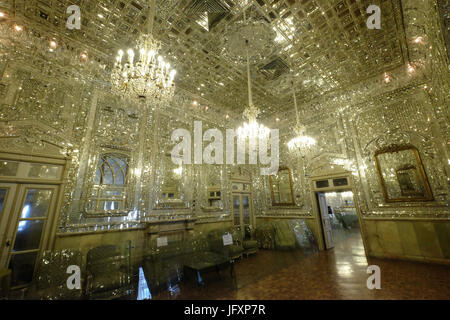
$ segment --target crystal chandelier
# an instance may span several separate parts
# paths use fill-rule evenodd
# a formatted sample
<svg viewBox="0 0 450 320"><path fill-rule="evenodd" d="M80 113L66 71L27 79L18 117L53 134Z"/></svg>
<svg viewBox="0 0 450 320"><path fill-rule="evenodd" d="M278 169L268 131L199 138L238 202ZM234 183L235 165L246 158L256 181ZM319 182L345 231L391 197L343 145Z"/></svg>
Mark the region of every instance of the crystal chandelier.
<svg viewBox="0 0 450 320"><path fill-rule="evenodd" d="M296 96L295 92L294 83L292 83L293 87L293 91L294 103L295 108L297 125L296 124L295 132L297 136L292 139L288 142L288 147L291 152L298 152L303 158L306 154L306 152L310 151L311 147L313 147L316 143L315 139L306 135L305 134L305 128L300 125Z"/></svg>
<svg viewBox="0 0 450 320"><path fill-rule="evenodd" d="M154 39L152 35L154 17L155 15L155 1L152 1L151 12L147 27L147 34L141 35L137 42L137 46L139 49L137 55L133 49L128 49L125 54L125 50L119 50L112 74L112 85L113 91L117 94L133 98L145 99L151 97L161 102L168 102L173 98L175 86L174 79L176 71L157 54L161 47L160 42Z"/></svg>
<svg viewBox="0 0 450 320"><path fill-rule="evenodd" d="M295 130L297 135L299 135L290 140L288 144L288 148L292 151L296 150L297 149L304 150L309 149L314 145L315 145L316 141L315 139L304 135L304 128L298 126Z"/></svg>
<svg viewBox="0 0 450 320"><path fill-rule="evenodd" d="M249 103L248 107L244 110L243 114L244 118L248 119L248 122L244 122L242 126L237 129L237 134L240 138L245 139L247 138L252 139L258 137L263 138L269 136L270 130L262 124L257 123L257 118L260 112L260 110L253 104L251 82L250 64L249 51L249 40L244 38L246 47L246 59L248 82L248 95ZM244 10L244 22L246 22L246 15Z"/></svg>
<svg viewBox="0 0 450 320"><path fill-rule="evenodd" d="M182 166L178 166L180 167L173 169L173 173L177 176L181 176L183 172L183 170Z"/></svg>

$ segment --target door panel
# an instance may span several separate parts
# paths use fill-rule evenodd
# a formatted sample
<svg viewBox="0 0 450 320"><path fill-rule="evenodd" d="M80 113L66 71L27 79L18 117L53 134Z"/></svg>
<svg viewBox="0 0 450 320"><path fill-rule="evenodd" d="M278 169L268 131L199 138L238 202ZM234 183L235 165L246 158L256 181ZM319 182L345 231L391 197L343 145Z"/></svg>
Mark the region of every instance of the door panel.
<svg viewBox="0 0 450 320"><path fill-rule="evenodd" d="M240 226L241 224L240 204L240 196L238 195L233 195L233 214L234 226Z"/></svg>
<svg viewBox="0 0 450 320"><path fill-rule="evenodd" d="M6 263L3 258L4 246L5 245L8 222L10 215L15 199L17 187L17 184L12 184L0 183L0 255L1 253L0 260L0 268L5 267Z"/></svg>
<svg viewBox="0 0 450 320"><path fill-rule="evenodd" d="M250 194L233 194L233 212L234 226L240 227L243 235L245 234L245 227L250 225L252 220L252 210L250 201L251 197Z"/></svg>
<svg viewBox="0 0 450 320"><path fill-rule="evenodd" d="M14 197L14 204L8 212L4 211L5 215L0 227L4 229L5 237L3 237L1 264L0 266L6 266L12 270L12 287L22 286L28 284L32 279L36 261L42 250L46 248L48 241L47 241L51 225L51 219L55 205L58 187L51 185L17 185L16 194Z"/></svg>
<svg viewBox="0 0 450 320"><path fill-rule="evenodd" d="M6 188L0 188L0 217L1 217L4 204L5 204L8 191L8 189Z"/></svg>
<svg viewBox="0 0 450 320"><path fill-rule="evenodd" d="M14 243L13 252L18 252L22 251L38 249L41 241L45 220L38 220L30 221L25 220L19 222Z"/></svg>
<svg viewBox="0 0 450 320"><path fill-rule="evenodd" d="M250 205L249 196L247 195L242 195L242 200L243 218L243 222L244 226L249 226L250 224Z"/></svg>
<svg viewBox="0 0 450 320"><path fill-rule="evenodd" d="M53 190L37 189L28 189L27 192L25 202L21 214L21 219L32 218L44 218L47 216L49 207L50 206L53 193Z"/></svg>
<svg viewBox="0 0 450 320"><path fill-rule="evenodd" d="M334 247L334 242L332 230L331 221L329 216L328 211L325 194L323 193L318 193L319 210L320 212L323 229L324 230L325 244L326 249L329 249Z"/></svg>
<svg viewBox="0 0 450 320"><path fill-rule="evenodd" d="M32 280L36 262L38 256L38 252L38 251L21 254L11 256L11 260L8 268L13 269L12 276L11 286L14 287L26 285Z"/></svg>

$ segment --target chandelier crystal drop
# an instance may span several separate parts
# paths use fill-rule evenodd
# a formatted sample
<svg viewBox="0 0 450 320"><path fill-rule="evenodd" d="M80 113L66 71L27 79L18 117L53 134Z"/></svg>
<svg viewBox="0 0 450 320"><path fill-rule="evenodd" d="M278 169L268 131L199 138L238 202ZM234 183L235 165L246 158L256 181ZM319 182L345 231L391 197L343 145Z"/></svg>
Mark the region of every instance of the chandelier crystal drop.
<svg viewBox="0 0 450 320"><path fill-rule="evenodd" d="M148 30L147 34L141 35L137 42L137 49L136 53L133 49L123 50L119 50L114 66L111 79L113 91L117 94L131 98L136 98L145 99L150 97L160 102L169 102L173 97L175 88L174 79L176 74L176 70L172 69L170 64L165 61L158 53L161 47L160 42L154 39L152 33L155 7L154 2L151 8L151 12L147 28Z"/></svg>

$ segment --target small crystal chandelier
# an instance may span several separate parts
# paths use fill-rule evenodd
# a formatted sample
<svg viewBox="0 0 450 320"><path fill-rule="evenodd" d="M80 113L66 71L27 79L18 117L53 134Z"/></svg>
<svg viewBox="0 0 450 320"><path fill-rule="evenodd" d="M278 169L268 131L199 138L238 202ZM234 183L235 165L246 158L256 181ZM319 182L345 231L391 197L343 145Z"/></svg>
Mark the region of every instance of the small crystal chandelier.
<svg viewBox="0 0 450 320"><path fill-rule="evenodd" d="M113 91L117 94L134 98L146 99L147 97L151 97L162 102L168 102L173 98L175 86L174 79L176 71L157 54L161 47L160 42L155 40L152 35L155 12L155 1L152 1L150 16L147 27L147 34L141 35L137 42L139 50L137 55L131 48L126 51L126 58L124 50L119 50L112 74L112 85Z"/></svg>
<svg viewBox="0 0 450 320"><path fill-rule="evenodd" d="M253 104L251 83L250 62L248 46L249 46L249 40L245 38L246 49L248 85L248 95L249 103L248 107L244 110L243 114L244 118L248 119L248 122L244 122L242 126L237 129L237 134L242 140L247 138L252 139L258 137L263 138L269 136L270 130L262 124L257 123L257 118L260 112L260 110ZM244 10L244 22L246 22L246 15Z"/></svg>
<svg viewBox="0 0 450 320"><path fill-rule="evenodd" d="M288 142L288 147L291 152L299 152L302 157L306 156L306 152L307 152L316 144L316 140L313 138L305 135L305 127L300 125L296 96L295 91L294 83L292 83L293 87L294 107L295 105L296 118L297 124L295 130L297 136L292 139Z"/></svg>
<svg viewBox="0 0 450 320"><path fill-rule="evenodd" d="M259 137L261 138L269 136L270 130L262 124L257 123L257 115L259 114L259 110L251 103L248 108L245 109L243 113L244 117L248 119L248 123L244 121L243 125L238 128L237 131L238 136L244 139L247 138L254 138Z"/></svg>
<svg viewBox="0 0 450 320"><path fill-rule="evenodd" d="M290 151L294 151L296 149L304 150L309 149L316 144L316 140L313 138L304 135L304 128L300 127L298 127L295 129L297 136L289 141L288 146L288 147Z"/></svg>
<svg viewBox="0 0 450 320"><path fill-rule="evenodd" d="M183 169L181 165L177 168L173 169L173 173L177 176L181 176L183 172Z"/></svg>

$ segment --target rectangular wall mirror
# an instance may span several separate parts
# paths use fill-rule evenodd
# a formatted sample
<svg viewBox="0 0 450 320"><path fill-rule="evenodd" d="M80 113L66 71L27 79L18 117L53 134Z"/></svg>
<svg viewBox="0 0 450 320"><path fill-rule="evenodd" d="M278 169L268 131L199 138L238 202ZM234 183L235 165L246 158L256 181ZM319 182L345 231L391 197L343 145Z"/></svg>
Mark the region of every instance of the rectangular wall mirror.
<svg viewBox="0 0 450 320"><path fill-rule="evenodd" d="M201 208L205 211L217 212L218 211L223 210L222 185L222 177L223 171L221 166L215 165L210 166L206 166L202 167L201 177L202 181L202 189L205 193L201 200Z"/></svg>
<svg viewBox="0 0 450 320"><path fill-rule="evenodd" d="M272 204L274 206L283 206L294 205L293 187L291 170L286 167L280 167L278 173L275 175L269 175L269 181L271 190Z"/></svg>
<svg viewBox="0 0 450 320"><path fill-rule="evenodd" d="M220 186L211 186L208 188L207 195L208 206L209 208L222 209L223 207Z"/></svg>
<svg viewBox="0 0 450 320"><path fill-rule="evenodd" d="M384 197L386 202L430 201L433 200L431 189L418 150L414 146L408 145L404 145L400 146L396 145L380 150L375 153L375 161Z"/></svg>

